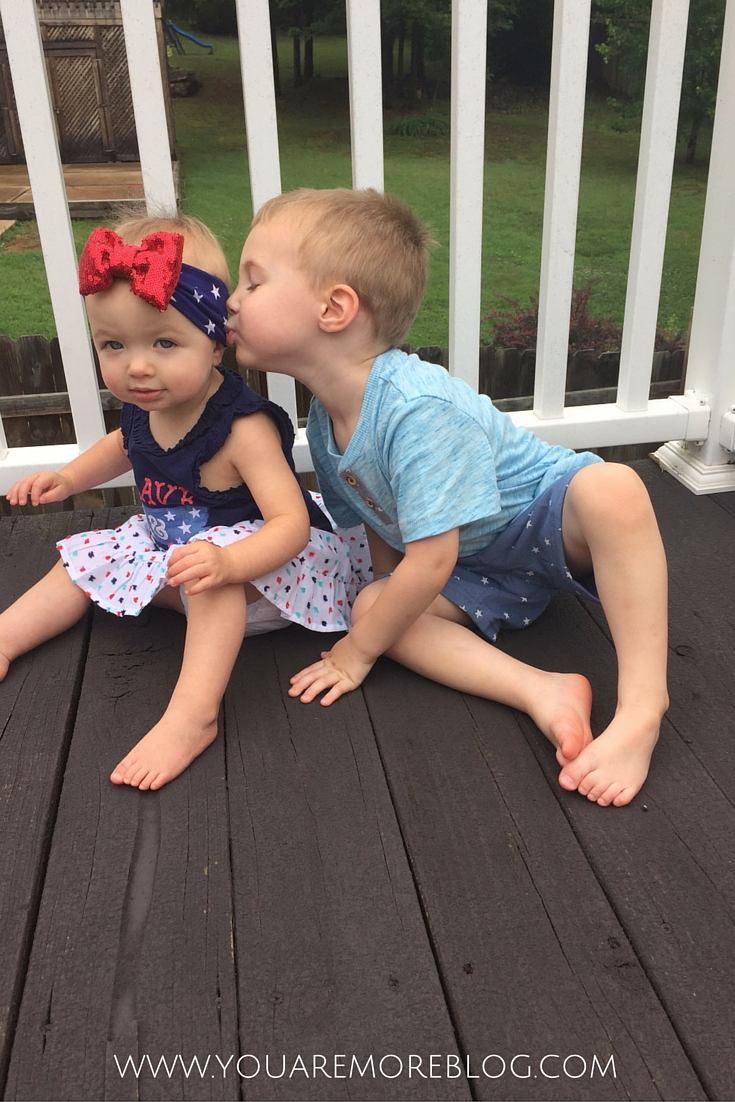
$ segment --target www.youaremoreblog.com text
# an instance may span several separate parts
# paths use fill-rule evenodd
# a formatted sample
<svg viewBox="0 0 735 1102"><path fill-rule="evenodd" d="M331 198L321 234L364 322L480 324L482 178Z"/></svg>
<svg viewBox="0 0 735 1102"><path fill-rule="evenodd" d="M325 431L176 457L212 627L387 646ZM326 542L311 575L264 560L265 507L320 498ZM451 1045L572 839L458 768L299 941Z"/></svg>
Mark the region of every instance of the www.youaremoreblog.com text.
<svg viewBox="0 0 735 1102"><path fill-rule="evenodd" d="M172 1057L144 1055L140 1057L113 1055L120 1077L170 1079L183 1074L185 1078L221 1078L320 1079L456 1079L462 1077L470 1079L501 1079L505 1077L528 1080L617 1078L614 1056L546 1053L537 1057L527 1053L508 1055L489 1053L476 1058L454 1054L404 1055L387 1053L380 1055L317 1054L213 1055L184 1057L181 1053Z"/></svg>

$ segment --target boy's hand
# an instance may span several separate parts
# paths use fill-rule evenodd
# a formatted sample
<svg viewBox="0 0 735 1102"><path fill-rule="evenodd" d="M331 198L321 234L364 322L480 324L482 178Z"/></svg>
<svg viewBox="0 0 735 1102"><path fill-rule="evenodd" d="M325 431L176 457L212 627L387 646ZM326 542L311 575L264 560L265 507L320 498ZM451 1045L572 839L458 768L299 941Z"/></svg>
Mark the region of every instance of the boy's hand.
<svg viewBox="0 0 735 1102"><path fill-rule="evenodd" d="M368 659L360 655L348 635L335 644L331 651L321 653L322 660L306 668L291 678L291 687L288 695L300 697L302 703L310 703L322 690L329 690L319 703L325 706L329 705L346 693L355 689L361 684L374 664L375 659Z"/></svg>
<svg viewBox="0 0 735 1102"><path fill-rule="evenodd" d="M166 576L171 586L185 586L184 592L187 597L195 595L208 589L220 587L231 582L230 561L225 549L205 540L197 540L175 549L170 558Z"/></svg>
<svg viewBox="0 0 735 1102"><path fill-rule="evenodd" d="M6 496L8 501L12 505L26 505L29 495L31 500L31 504L35 506L64 500L74 492L71 481L61 472L49 471L40 471L19 480L10 488Z"/></svg>

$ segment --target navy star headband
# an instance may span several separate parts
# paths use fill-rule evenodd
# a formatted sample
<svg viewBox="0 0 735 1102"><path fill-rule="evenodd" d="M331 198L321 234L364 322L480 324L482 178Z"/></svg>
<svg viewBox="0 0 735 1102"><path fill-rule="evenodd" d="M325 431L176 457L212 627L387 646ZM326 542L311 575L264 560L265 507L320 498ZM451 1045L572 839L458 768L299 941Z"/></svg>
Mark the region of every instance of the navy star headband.
<svg viewBox="0 0 735 1102"><path fill-rule="evenodd" d="M226 334L224 326L227 319L226 302L229 296L227 285L215 275L187 264L183 263L177 284L169 300L169 304L175 308L203 332L214 341L226 344Z"/></svg>

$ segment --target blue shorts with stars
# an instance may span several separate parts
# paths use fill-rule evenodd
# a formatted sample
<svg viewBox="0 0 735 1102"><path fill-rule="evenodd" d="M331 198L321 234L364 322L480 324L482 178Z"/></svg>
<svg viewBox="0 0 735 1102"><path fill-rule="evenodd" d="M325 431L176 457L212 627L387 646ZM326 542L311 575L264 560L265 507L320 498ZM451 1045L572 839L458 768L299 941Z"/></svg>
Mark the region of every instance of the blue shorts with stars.
<svg viewBox="0 0 735 1102"><path fill-rule="evenodd" d="M561 530L562 507L569 483L578 471L572 471L556 481L517 516L490 545L475 555L460 559L442 591L443 595L469 615L477 629L494 642L500 628L522 629L540 616L556 592L564 591L599 600L593 576L575 581L566 565Z"/></svg>

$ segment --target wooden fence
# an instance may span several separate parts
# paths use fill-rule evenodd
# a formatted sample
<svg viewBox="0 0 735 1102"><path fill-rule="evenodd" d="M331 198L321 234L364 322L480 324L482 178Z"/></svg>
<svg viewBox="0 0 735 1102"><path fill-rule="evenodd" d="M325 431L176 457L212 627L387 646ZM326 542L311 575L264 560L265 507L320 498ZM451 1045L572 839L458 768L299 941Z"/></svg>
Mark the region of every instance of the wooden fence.
<svg viewBox="0 0 735 1102"><path fill-rule="evenodd" d="M16 340L0 335L0 413L10 448L76 443L59 341L38 335L21 337ZM533 405L535 349L481 347L479 361L480 392L489 395L497 407L508 412L531 410ZM598 353L589 348L571 353L568 361L566 405L575 406L616 402L620 352ZM650 398L662 398L682 393L684 384L684 350L654 353ZM106 429L111 430L119 426L120 401L104 388L98 369L98 383ZM648 444L624 445L599 450L607 459L636 459L661 442L653 441ZM109 505L135 502L135 488L92 491L93 499ZM436 346L413 347L404 344L404 350L417 353L421 359L448 367L449 349ZM306 387L296 383L298 424L304 426L311 396ZM257 392L267 397L268 387L265 373L242 369L241 374ZM224 364L238 371L233 348L227 348L224 355ZM0 516L24 511L8 505L4 498L0 500ZM89 506L90 494L80 496L74 507Z"/></svg>

